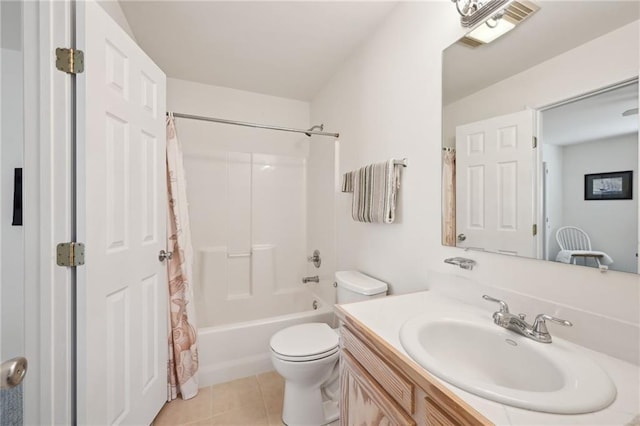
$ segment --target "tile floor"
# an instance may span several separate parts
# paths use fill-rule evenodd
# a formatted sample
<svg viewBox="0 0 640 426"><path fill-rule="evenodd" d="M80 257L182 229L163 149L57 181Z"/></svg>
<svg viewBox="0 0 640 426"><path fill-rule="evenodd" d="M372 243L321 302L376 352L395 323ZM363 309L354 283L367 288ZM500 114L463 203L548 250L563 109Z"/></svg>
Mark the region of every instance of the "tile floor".
<svg viewBox="0 0 640 426"><path fill-rule="evenodd" d="M274 371L200 389L196 397L189 400L176 399L170 403L165 404L153 423L154 426L237 425L264 426L283 426L281 419L284 388L284 381L280 375Z"/></svg>

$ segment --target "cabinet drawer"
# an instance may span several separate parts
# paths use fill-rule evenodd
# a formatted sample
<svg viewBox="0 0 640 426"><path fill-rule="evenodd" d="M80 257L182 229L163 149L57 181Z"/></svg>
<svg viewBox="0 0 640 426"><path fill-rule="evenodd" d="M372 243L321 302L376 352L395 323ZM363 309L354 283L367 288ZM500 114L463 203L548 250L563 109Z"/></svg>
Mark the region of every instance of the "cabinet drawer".
<svg viewBox="0 0 640 426"><path fill-rule="evenodd" d="M460 426L461 424L448 413L439 406L435 401L428 397L425 400L426 404L427 418L427 424L430 426Z"/></svg>
<svg viewBox="0 0 640 426"><path fill-rule="evenodd" d="M414 414L414 386L411 382L389 365L364 343L350 330L345 326L341 326L342 346L349 351L368 372L402 408L410 414Z"/></svg>
<svg viewBox="0 0 640 426"><path fill-rule="evenodd" d="M348 352L344 351L341 355L341 424L345 426L379 425L396 426L416 426L416 422L406 413L397 404L357 361L353 359Z"/></svg>

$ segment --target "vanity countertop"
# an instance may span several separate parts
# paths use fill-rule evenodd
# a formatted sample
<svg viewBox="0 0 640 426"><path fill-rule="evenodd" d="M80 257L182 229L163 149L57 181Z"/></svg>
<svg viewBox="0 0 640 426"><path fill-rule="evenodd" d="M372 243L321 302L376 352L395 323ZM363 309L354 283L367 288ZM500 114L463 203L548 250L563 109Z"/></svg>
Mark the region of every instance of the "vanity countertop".
<svg viewBox="0 0 640 426"><path fill-rule="evenodd" d="M491 401L475 395L443 381L436 377L432 379L446 388L496 425L618 425L637 424L640 411L640 367L605 354L574 345L581 351L599 364L608 374L617 387L617 397L611 405L604 409L593 413L574 415L561 415L530 411ZM429 310L449 312L453 309L486 313L487 322L492 322L491 317L493 311L482 309L432 291L425 291L416 293L387 297L368 301L337 306L338 311L382 339L414 370L424 373L425 369L412 360L403 348L399 336L400 329L406 321Z"/></svg>

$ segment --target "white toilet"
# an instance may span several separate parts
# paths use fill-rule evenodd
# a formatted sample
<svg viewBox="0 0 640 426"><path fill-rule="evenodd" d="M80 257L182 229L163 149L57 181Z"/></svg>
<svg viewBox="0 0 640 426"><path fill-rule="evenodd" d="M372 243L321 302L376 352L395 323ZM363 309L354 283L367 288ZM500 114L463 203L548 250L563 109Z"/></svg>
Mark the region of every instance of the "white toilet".
<svg viewBox="0 0 640 426"><path fill-rule="evenodd" d="M285 389L282 421L289 426L316 426L328 424L338 419L339 415L338 402L338 370L339 344L338 331L331 329L326 323L307 323L286 328L275 333L270 340L271 358L275 369L285 380ZM338 289L337 294L338 304L349 303L385 296L388 289L387 284L356 271L340 271L335 274Z"/></svg>

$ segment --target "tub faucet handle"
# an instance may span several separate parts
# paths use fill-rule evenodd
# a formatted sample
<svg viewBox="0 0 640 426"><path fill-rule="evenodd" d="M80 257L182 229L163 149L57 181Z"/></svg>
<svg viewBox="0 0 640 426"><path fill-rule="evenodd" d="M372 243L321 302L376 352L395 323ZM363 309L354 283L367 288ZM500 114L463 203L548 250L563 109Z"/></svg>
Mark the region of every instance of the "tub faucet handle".
<svg viewBox="0 0 640 426"><path fill-rule="evenodd" d="M307 261L312 262L317 269L321 266L321 256L319 250L318 251L317 249L313 251L312 256L307 256Z"/></svg>

